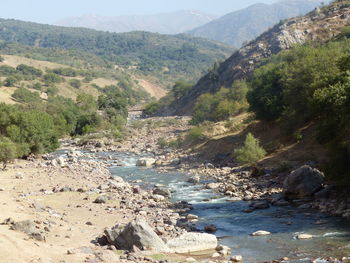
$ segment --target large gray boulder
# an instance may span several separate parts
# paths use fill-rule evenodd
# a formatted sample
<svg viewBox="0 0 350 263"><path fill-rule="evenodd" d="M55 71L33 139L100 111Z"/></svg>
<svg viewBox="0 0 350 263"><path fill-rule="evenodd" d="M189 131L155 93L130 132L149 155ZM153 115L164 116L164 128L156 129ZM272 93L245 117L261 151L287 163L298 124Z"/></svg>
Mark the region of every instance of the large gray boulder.
<svg viewBox="0 0 350 263"><path fill-rule="evenodd" d="M289 174L286 178L284 182L284 193L286 197L291 198L300 198L309 197L313 196L316 192L320 190L324 181L324 174L318 170L311 167L307 165L301 167Z"/></svg>
<svg viewBox="0 0 350 263"><path fill-rule="evenodd" d="M176 253L188 253L200 251L215 250L218 244L218 242L216 236L211 234L190 232L184 234L177 238L167 241L167 245L171 252Z"/></svg>
<svg viewBox="0 0 350 263"><path fill-rule="evenodd" d="M154 250L158 252L167 252L168 249L164 242L144 220L138 218L127 224L115 240L115 243L118 249L127 250L132 250L134 246L142 250Z"/></svg>

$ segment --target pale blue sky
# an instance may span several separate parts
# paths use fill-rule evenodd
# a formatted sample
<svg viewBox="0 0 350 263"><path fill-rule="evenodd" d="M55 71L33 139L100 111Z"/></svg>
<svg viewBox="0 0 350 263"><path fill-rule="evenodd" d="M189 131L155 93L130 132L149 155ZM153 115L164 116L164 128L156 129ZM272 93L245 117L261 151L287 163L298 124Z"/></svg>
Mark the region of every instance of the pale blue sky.
<svg viewBox="0 0 350 263"><path fill-rule="evenodd" d="M27 21L31 21L43 23L53 23L63 18L71 16L79 16L85 14L95 14L105 16L113 16L137 14L153 14L188 9L192 9L202 11L211 14L217 14L222 15L248 6L255 3L273 3L277 0L0 0L0 18L13 18Z"/></svg>

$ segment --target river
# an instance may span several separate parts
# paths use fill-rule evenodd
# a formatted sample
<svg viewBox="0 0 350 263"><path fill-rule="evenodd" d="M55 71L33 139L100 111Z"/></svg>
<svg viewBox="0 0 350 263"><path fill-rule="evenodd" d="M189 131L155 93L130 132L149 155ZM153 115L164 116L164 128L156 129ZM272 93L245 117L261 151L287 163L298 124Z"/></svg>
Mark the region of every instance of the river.
<svg viewBox="0 0 350 263"><path fill-rule="evenodd" d="M117 153L106 153L115 157L124 166L112 166L110 170L112 174L122 177L128 182L143 181L138 183L144 187L152 187L156 184L161 184L168 188L172 191L172 201L184 200L190 202L194 208L191 213L199 216L199 220L195 227L202 230L206 224L214 224L218 229L215 234L219 239L221 244L231 247L233 255L242 255L245 263L269 261L287 257L293 262L300 262L321 257L341 257L350 255L350 224L340 218L327 216L310 209L302 209L290 206L284 207L272 207L262 210L257 210L252 213L241 212L249 206L249 202L232 200L212 190L205 189L204 185L209 181L203 181L199 184L192 184L187 182L189 175L176 172L160 173L156 170L136 167L136 160L141 157L133 154ZM272 235L261 237L253 237L249 234L259 230L270 231ZM305 233L315 236L309 240L296 240L295 235Z"/></svg>

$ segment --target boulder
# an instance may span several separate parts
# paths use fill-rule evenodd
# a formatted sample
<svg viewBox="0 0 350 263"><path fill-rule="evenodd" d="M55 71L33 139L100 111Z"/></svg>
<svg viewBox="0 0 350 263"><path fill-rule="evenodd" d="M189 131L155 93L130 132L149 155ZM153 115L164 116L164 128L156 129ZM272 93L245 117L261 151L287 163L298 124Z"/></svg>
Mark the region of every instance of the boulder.
<svg viewBox="0 0 350 263"><path fill-rule="evenodd" d="M268 201L264 200L260 201L252 202L250 205L250 207L251 207L255 209L268 209L270 206Z"/></svg>
<svg viewBox="0 0 350 263"><path fill-rule="evenodd" d="M324 174L318 170L307 165L306 165L299 168L288 175L283 184L285 196L289 198L301 198L313 196L316 192L320 190L324 181Z"/></svg>
<svg viewBox="0 0 350 263"><path fill-rule="evenodd" d="M104 195L100 195L102 196L98 196L94 201L94 203L99 204L103 204L107 202L108 201L108 197Z"/></svg>
<svg viewBox="0 0 350 263"><path fill-rule="evenodd" d="M300 234L295 237L299 240L304 240L311 239L314 237L312 235L308 234Z"/></svg>
<svg viewBox="0 0 350 263"><path fill-rule="evenodd" d="M37 240L40 241L45 241L45 236L42 235L36 227L35 223L29 220L25 220L25 221L14 222L9 229L22 232L26 234L32 238Z"/></svg>
<svg viewBox="0 0 350 263"><path fill-rule="evenodd" d="M152 158L142 158L138 160L137 161L136 166L150 167L155 164L156 160Z"/></svg>
<svg viewBox="0 0 350 263"><path fill-rule="evenodd" d="M194 177L190 177L188 180L189 183L194 183L195 184L200 182L200 176L192 176Z"/></svg>
<svg viewBox="0 0 350 263"><path fill-rule="evenodd" d="M177 238L168 241L167 244L172 253L189 253L193 252L210 250L214 250L216 249L218 244L216 236L211 234L190 232L184 234Z"/></svg>
<svg viewBox="0 0 350 263"><path fill-rule="evenodd" d="M137 218L125 226L125 227L118 236L115 241L115 244L118 249L131 251L134 246L142 250L148 250L150 249L155 250L158 252L164 252L168 251L168 249L164 242L144 220Z"/></svg>
<svg viewBox="0 0 350 263"><path fill-rule="evenodd" d="M116 240L120 233L122 232L123 228L121 225L117 224L117 225L110 229L108 228L104 230L104 233L108 242L108 244L116 246Z"/></svg>
<svg viewBox="0 0 350 263"><path fill-rule="evenodd" d="M160 188L158 187L154 189L153 192L154 195L159 195L163 196L167 198L170 198L171 196L171 191L170 193L169 189L164 188Z"/></svg>
<svg viewBox="0 0 350 263"><path fill-rule="evenodd" d="M259 230L261 231L257 231L251 234L253 236L264 236L271 235L271 233L267 231Z"/></svg>

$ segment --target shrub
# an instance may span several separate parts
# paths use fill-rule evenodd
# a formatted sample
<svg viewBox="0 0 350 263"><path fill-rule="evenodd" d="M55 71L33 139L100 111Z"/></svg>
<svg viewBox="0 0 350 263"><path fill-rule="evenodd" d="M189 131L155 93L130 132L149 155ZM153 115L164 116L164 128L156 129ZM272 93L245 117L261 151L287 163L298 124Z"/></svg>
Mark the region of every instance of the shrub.
<svg viewBox="0 0 350 263"><path fill-rule="evenodd" d="M250 133L248 133L245 140L244 145L243 147L234 151L234 156L239 163L242 164L253 164L260 160L266 155L266 151L259 145L259 141Z"/></svg>
<svg viewBox="0 0 350 263"><path fill-rule="evenodd" d="M81 86L81 81L77 79L73 79L69 81L70 86L72 86L74 88L79 89Z"/></svg>
<svg viewBox="0 0 350 263"><path fill-rule="evenodd" d="M188 131L185 137L185 142L188 143L192 144L193 143L197 143L204 140L207 137L204 135L204 131L202 127L194 127Z"/></svg>
<svg viewBox="0 0 350 263"><path fill-rule="evenodd" d="M48 73L44 75L44 79L47 84L58 83L60 83L64 81L64 79L58 75L54 73Z"/></svg>
<svg viewBox="0 0 350 263"><path fill-rule="evenodd" d="M143 113L148 115L152 115L156 113L160 108L160 103L156 101L154 102L152 102L146 105L144 110Z"/></svg>
<svg viewBox="0 0 350 263"><path fill-rule="evenodd" d="M4 163L3 164L3 168L1 169L5 170L8 163L18 157L17 155L16 146L15 144L8 139L6 138L1 138L0 141L0 162Z"/></svg>
<svg viewBox="0 0 350 263"><path fill-rule="evenodd" d="M17 78L13 76L11 76L7 77L4 81L4 86L8 87L12 87L13 86L17 83L18 79Z"/></svg>

